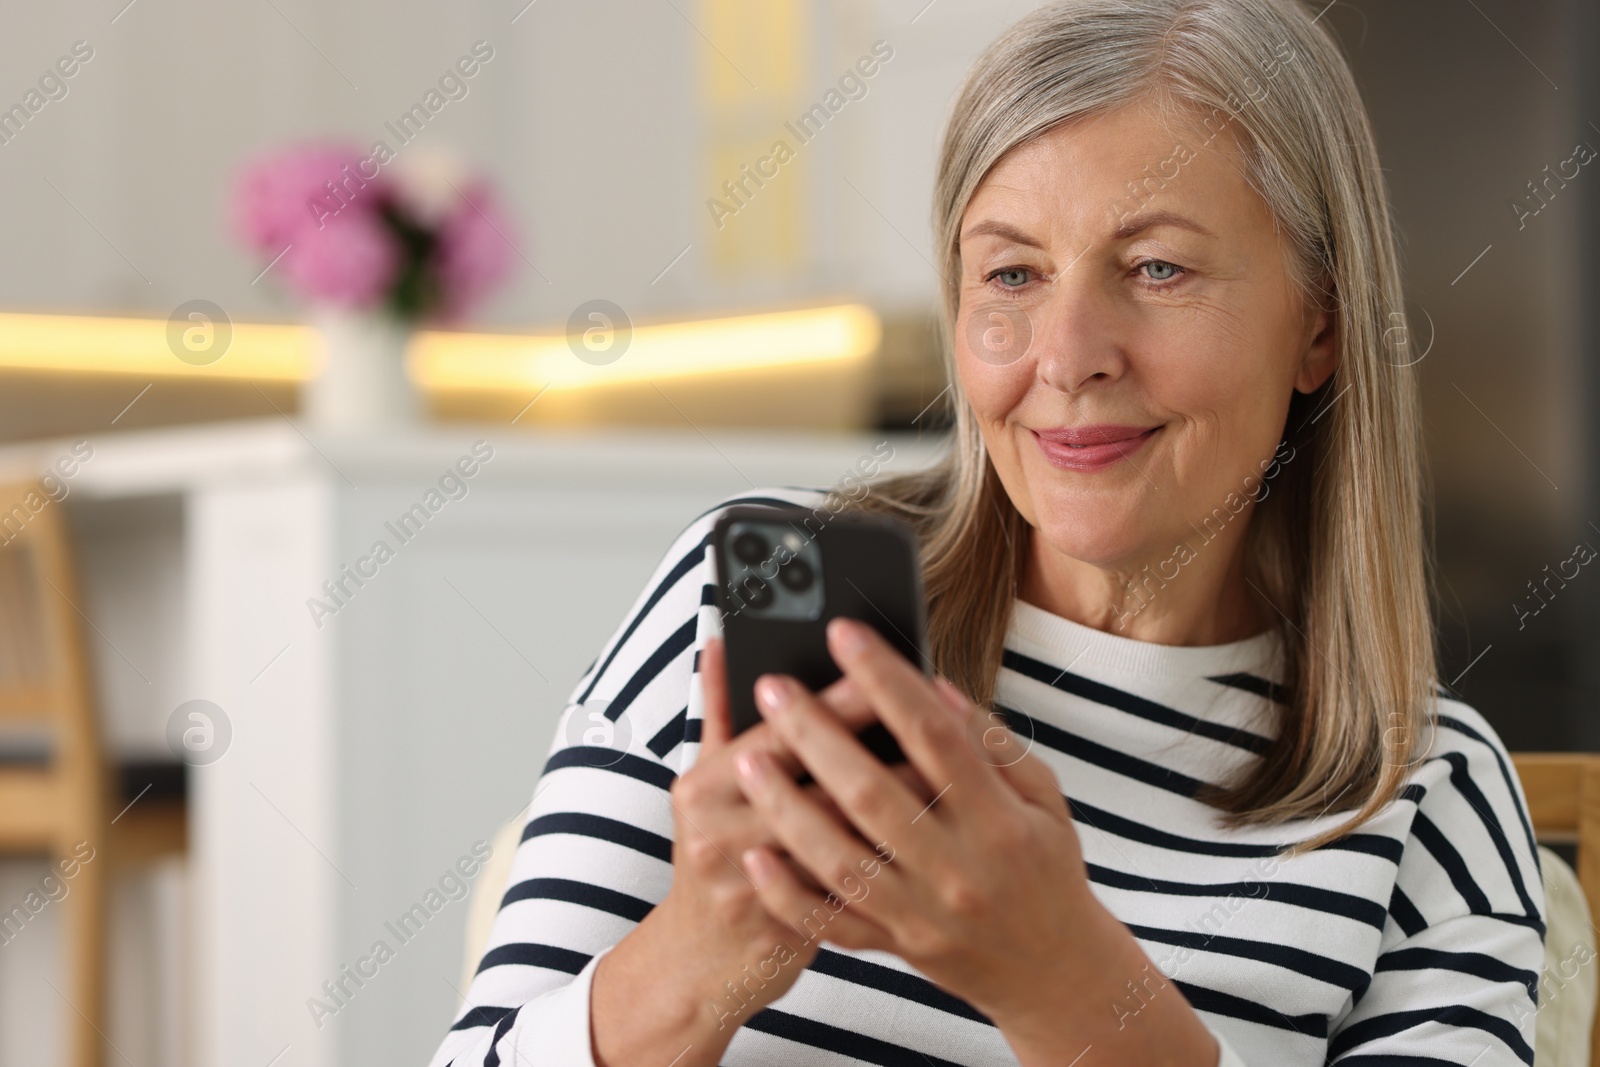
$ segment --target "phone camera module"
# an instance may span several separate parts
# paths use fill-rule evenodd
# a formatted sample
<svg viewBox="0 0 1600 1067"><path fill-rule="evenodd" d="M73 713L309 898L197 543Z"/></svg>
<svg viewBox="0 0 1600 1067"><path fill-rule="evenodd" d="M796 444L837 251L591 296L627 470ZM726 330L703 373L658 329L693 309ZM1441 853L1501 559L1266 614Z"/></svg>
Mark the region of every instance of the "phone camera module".
<svg viewBox="0 0 1600 1067"><path fill-rule="evenodd" d="M766 582L754 576L749 576L742 585L741 592L747 605L753 609L760 611L771 607L776 599L772 586Z"/></svg>
<svg viewBox="0 0 1600 1067"><path fill-rule="evenodd" d="M779 570L778 576L782 586L795 593L803 593L812 586L814 579L814 572L808 563L797 555Z"/></svg>
<svg viewBox="0 0 1600 1067"><path fill-rule="evenodd" d="M770 555L770 551L767 540L759 533L747 528L738 533L731 541L732 554L741 562L749 566L754 567L766 561Z"/></svg>
<svg viewBox="0 0 1600 1067"><path fill-rule="evenodd" d="M817 542L790 523L751 520L732 523L720 550L726 584L726 599L733 610L749 610L767 619L813 620L820 617L823 605L822 557Z"/></svg>

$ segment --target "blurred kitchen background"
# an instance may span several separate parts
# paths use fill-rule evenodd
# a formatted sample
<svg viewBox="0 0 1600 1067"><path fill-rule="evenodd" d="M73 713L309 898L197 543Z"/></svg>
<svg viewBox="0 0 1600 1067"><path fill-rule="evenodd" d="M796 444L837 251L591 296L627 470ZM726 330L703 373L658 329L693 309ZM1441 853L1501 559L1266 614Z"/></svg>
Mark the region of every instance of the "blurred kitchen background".
<svg viewBox="0 0 1600 1067"><path fill-rule="evenodd" d="M110 765L111 784L58 778L38 737L18 731L0 752L0 921L20 914L0 934L0 1065L70 1063L92 1016L102 1063L303 1067L427 1061L458 1004L469 907L450 872L525 806L564 703L680 528L717 499L753 485L833 483L889 440L895 471L931 458L942 432L928 212L937 137L960 76L983 46L1033 4L1024 0L464 0L460 2L72 0L0 15L0 483L44 476L48 496L9 528L61 595L26 604L8 573L0 675L35 616L58 645L60 714L86 766ZM1512 749L1600 749L1600 579L1584 563L1599 544L1600 238L1600 10L1591 0L1337 0L1322 12L1351 55L1375 122L1403 243L1412 351L1420 358L1436 509L1444 679L1487 715ZM410 301L456 315L399 333L315 297L362 273L386 285L431 255L451 257L447 281L408 289ZM274 218L267 201L341 151L360 168L380 140L389 148L316 219ZM411 225L412 260L339 260L326 235L353 226ZM315 380L324 343L349 354L352 381ZM104 892L105 928L75 926L71 902ZM94 842L71 872L42 853L69 838ZM103 1012L78 976L98 966L108 975ZM409 371L381 393L384 359ZM394 958L362 965L382 939ZM794 125L819 102L827 120Z"/></svg>

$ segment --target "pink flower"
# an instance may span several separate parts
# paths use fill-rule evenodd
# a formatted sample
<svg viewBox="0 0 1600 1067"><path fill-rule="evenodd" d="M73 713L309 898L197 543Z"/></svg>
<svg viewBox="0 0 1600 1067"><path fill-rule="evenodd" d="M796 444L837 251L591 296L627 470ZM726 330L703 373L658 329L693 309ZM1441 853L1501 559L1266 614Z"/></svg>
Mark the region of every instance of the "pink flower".
<svg viewBox="0 0 1600 1067"><path fill-rule="evenodd" d="M234 223L239 234L261 254L275 257L307 223L315 225L319 216L335 210L341 215L352 210L369 213L376 208L375 182L361 177L359 153L336 145L310 144L256 159L240 172L234 203ZM328 183L344 190L344 205L328 189ZM359 183L368 181L364 190Z"/></svg>
<svg viewBox="0 0 1600 1067"><path fill-rule="evenodd" d="M289 250L278 264L290 286L307 300L364 308L380 303L400 268L400 248L381 218L372 213L347 210L326 220L322 230L307 222L289 237Z"/></svg>
<svg viewBox="0 0 1600 1067"><path fill-rule="evenodd" d="M359 308L388 304L389 310L407 319L459 320L509 273L516 235L486 181L472 180L455 160L414 154L408 176L365 162L359 151L333 143L306 143L250 161L238 174L231 213L235 230L265 262L274 263L282 281L307 301Z"/></svg>
<svg viewBox="0 0 1600 1067"><path fill-rule="evenodd" d="M436 266L441 295L440 320L459 321L507 276L518 250L512 244L519 238L486 181L479 180L464 186L457 200L458 206L444 221L439 232Z"/></svg>

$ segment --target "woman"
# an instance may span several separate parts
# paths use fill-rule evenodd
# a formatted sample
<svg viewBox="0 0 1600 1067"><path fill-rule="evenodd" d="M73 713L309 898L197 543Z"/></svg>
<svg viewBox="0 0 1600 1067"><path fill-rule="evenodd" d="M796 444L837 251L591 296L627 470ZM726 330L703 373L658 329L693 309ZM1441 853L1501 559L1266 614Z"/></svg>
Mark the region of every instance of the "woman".
<svg viewBox="0 0 1600 1067"><path fill-rule="evenodd" d="M771 489L725 501L686 529L576 692L541 778L488 952L436 1064L1125 1064L1528 1064L1543 933L1541 882L1518 781L1488 724L1437 686L1427 584L1415 378L1404 351L1383 343L1402 298L1383 182L1368 123L1345 61L1313 16L1291 0L1073 0L1035 10L984 52L960 92L942 145L934 207L956 430L942 465L877 483L857 504L911 520L922 538L935 683L860 626L835 621L828 637L846 677L816 696L774 675L756 685L765 722L730 740L707 535L722 506L754 499L833 510L837 495ZM872 761L850 733L877 718L897 735L911 760L893 771ZM581 725L597 708L632 732L626 754L582 744Z"/></svg>

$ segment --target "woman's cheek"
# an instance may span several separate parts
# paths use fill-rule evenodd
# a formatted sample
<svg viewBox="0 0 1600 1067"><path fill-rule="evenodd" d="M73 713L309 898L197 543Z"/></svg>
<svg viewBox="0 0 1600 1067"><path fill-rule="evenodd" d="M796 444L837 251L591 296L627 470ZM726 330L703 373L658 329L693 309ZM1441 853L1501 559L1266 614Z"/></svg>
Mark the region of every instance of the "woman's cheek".
<svg viewBox="0 0 1600 1067"><path fill-rule="evenodd" d="M963 390L981 422L1001 422L1022 402L1034 377L1034 360L1030 354L1009 362L996 363L985 357L991 354L992 349L973 350L966 342L966 333L964 329L958 342L957 370Z"/></svg>
<svg viewBox="0 0 1600 1067"><path fill-rule="evenodd" d="M989 298L974 300L970 306L963 309L958 325L961 342L967 354L977 363L998 368L1011 367L1023 362L1031 352L1034 339L1034 325L1031 313L1021 304Z"/></svg>

